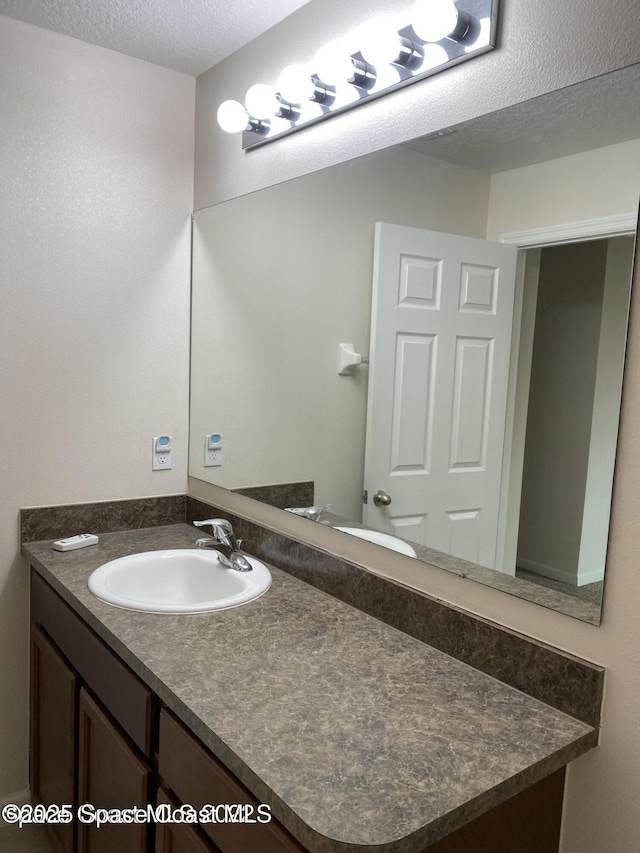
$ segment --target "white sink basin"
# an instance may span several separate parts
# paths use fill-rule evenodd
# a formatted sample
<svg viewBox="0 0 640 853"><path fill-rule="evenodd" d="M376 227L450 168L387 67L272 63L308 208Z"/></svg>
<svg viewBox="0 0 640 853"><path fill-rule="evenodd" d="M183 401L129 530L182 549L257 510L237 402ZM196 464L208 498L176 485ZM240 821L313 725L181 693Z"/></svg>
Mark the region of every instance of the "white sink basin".
<svg viewBox="0 0 640 853"><path fill-rule="evenodd" d="M96 569L89 578L88 585L91 592L105 602L124 609L157 613L200 613L230 608L247 603L266 592L271 584L271 574L264 564L253 558L248 558L252 566L252 571L242 572L222 566L215 551L192 549L182 549L139 553L111 561Z"/></svg>
<svg viewBox="0 0 640 853"><path fill-rule="evenodd" d="M402 540L388 534L368 529L336 526L335 529L385 547L400 553L416 558L416 553L412 546Z"/></svg>

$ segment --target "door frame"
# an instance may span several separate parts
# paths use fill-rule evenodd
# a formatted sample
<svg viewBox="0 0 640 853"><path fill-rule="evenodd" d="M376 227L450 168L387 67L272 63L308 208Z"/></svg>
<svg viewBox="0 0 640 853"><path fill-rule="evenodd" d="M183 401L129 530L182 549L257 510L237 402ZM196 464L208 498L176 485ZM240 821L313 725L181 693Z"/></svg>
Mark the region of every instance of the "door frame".
<svg viewBox="0 0 640 853"><path fill-rule="evenodd" d="M514 310L512 356L510 372L501 492L507 498L500 503L499 536L498 540L502 547L502 553L497 554L496 567L507 562L515 564L517 541L517 529L520 508L522 471L513 464L514 443L524 453L524 435L516 437L516 406L518 399L516 392L519 369L523 369L520 351L527 261L525 252L529 251L534 265L539 269L539 254L531 251L548 247L625 236L636 236L640 214L636 212L625 213L520 231L503 233L498 236L498 241L517 246L520 251L520 258L516 282ZM527 346L533 348L532 328L523 332L530 335ZM526 410L519 420L526 426ZM520 488L515 487L514 477L519 480ZM529 372L531 354L528 352ZM509 529L514 532L509 536Z"/></svg>
<svg viewBox="0 0 640 853"><path fill-rule="evenodd" d="M541 248L557 245L623 236L636 233L638 225L638 211L625 214L619 214L603 217L515 232L510 232L502 234L497 238L499 242L515 245L520 249Z"/></svg>

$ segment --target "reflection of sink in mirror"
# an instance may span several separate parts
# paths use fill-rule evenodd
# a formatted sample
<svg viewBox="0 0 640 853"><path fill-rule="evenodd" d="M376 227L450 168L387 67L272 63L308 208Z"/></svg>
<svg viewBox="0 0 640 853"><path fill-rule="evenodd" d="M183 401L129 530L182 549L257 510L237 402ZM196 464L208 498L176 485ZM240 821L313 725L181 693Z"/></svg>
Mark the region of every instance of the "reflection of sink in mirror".
<svg viewBox="0 0 640 853"><path fill-rule="evenodd" d="M415 550L406 542L388 534L381 532L362 528L344 527L339 526L334 528L335 529L379 545L414 558L418 557Z"/></svg>
<svg viewBox="0 0 640 853"><path fill-rule="evenodd" d="M222 566L215 551L179 549L140 553L120 558L106 563L93 572L88 581L90 591L97 597L114 606L130 610L158 613L200 613L231 608L251 601L266 592L272 582L270 572L264 564L252 558L248 558L253 570L244 574Z"/></svg>

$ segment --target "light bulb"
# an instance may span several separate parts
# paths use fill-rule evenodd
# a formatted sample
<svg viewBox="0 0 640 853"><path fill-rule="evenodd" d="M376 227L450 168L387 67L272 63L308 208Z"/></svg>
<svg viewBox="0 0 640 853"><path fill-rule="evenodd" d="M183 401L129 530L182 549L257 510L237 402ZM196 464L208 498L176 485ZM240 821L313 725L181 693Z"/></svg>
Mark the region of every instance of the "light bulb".
<svg viewBox="0 0 640 853"><path fill-rule="evenodd" d="M258 83L251 86L248 90L245 96L245 107L250 116L259 120L264 120L273 116L279 108L279 103L276 97L275 90L271 87L265 84Z"/></svg>
<svg viewBox="0 0 640 853"><path fill-rule="evenodd" d="M249 123L247 113L244 106L236 100L225 100L219 107L217 111L217 120L220 127L225 131L229 133L234 133L239 132L245 129Z"/></svg>
<svg viewBox="0 0 640 853"><path fill-rule="evenodd" d="M485 18L479 20L479 31L476 39L465 47L465 52L468 53L481 47L487 46L490 42L490 34L491 22L489 18Z"/></svg>
<svg viewBox="0 0 640 853"><path fill-rule="evenodd" d="M411 11L411 24L417 36L427 42L437 42L453 33L458 23L458 11L453 0L418 0Z"/></svg>
<svg viewBox="0 0 640 853"><path fill-rule="evenodd" d="M277 89L284 99L290 103L300 104L312 97L314 90L314 84L309 72L304 66L297 64L292 64L283 69L278 78L277 85Z"/></svg>
<svg viewBox="0 0 640 853"><path fill-rule="evenodd" d="M400 56L402 45L398 31L394 27L393 23L390 19L378 18L368 24L362 31L360 35L360 51L366 62L376 67L390 64Z"/></svg>
<svg viewBox="0 0 640 853"><path fill-rule="evenodd" d="M314 60L314 72L322 82L328 85L335 85L350 80L354 73L354 66L348 50L341 43L333 41L323 46L317 53Z"/></svg>
<svg viewBox="0 0 640 853"><path fill-rule="evenodd" d="M437 67L448 62L449 58L447 51L439 45L435 44L426 44L424 50L424 57L421 66L422 70L425 70Z"/></svg>

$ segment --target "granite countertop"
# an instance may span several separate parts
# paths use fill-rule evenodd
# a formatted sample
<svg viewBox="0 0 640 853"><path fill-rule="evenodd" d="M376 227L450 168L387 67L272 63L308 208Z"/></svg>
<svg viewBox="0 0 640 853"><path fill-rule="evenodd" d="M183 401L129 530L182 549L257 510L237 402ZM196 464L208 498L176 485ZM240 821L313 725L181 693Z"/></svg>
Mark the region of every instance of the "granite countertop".
<svg viewBox="0 0 640 853"><path fill-rule="evenodd" d="M263 597L235 609L197 615L146 614L117 609L95 598L87 589L87 578L94 569L111 559L142 551L193 546L199 532L185 523L157 528L102 534L98 545L67 553L53 551L51 542L28 543L22 549L29 562L191 729L311 852L415 853L597 745L598 731L424 644L271 566L273 585Z"/></svg>

